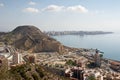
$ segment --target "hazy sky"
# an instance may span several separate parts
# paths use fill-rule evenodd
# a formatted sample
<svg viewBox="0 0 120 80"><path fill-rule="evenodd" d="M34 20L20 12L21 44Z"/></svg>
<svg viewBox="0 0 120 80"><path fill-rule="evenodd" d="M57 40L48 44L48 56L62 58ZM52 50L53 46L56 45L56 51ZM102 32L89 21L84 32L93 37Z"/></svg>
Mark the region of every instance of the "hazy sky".
<svg viewBox="0 0 120 80"><path fill-rule="evenodd" d="M66 30L94 30L113 31L120 31L120 0L0 0L0 31L10 31L14 29L16 27L20 25L34 25L38 27L43 31L49 31L53 30L57 31Z"/></svg>

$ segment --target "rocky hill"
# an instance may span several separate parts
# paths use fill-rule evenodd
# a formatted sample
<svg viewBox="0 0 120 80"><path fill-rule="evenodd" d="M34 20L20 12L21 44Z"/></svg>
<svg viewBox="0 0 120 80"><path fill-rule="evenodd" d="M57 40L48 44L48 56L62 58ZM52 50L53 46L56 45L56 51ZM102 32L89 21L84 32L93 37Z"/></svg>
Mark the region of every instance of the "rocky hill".
<svg viewBox="0 0 120 80"><path fill-rule="evenodd" d="M7 32L0 32L0 40L2 43L3 39L2 39L4 36L5 34L6 36Z"/></svg>
<svg viewBox="0 0 120 80"><path fill-rule="evenodd" d="M3 37L3 40L9 44L13 45L16 48L29 51L32 52L56 52L63 53L64 51L63 45L59 42L43 33L38 28L34 26L30 26L26 25L27 26L19 26L12 31L7 34Z"/></svg>

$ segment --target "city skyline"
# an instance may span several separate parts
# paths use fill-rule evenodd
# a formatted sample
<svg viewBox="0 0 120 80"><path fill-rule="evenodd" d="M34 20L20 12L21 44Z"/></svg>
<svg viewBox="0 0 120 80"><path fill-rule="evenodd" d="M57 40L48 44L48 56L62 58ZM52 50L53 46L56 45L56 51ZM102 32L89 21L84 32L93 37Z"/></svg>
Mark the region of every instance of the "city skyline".
<svg viewBox="0 0 120 80"><path fill-rule="evenodd" d="M0 31L10 31L14 29L16 27L22 25L33 25L37 27L43 31L64 31L68 30L69 31L74 30L95 31L93 30L112 31L120 31L120 22L119 24L120 18L120 13L119 9L120 5L119 6L120 1L118 0L113 1L113 0L72 0L43 0L18 0L0 0L0 26L1 30Z"/></svg>

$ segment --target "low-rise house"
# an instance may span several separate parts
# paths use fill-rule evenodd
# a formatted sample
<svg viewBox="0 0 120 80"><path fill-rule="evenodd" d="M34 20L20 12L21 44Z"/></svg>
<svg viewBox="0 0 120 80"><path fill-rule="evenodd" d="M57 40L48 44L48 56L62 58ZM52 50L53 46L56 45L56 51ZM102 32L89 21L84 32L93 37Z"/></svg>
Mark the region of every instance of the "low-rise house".
<svg viewBox="0 0 120 80"><path fill-rule="evenodd" d="M112 68L114 70L119 71L120 69L120 63L119 62L111 61L108 63L110 64L110 68Z"/></svg>
<svg viewBox="0 0 120 80"><path fill-rule="evenodd" d="M88 59L84 57L80 57L79 59L78 57L77 63L79 66L80 67L85 67L88 61Z"/></svg>

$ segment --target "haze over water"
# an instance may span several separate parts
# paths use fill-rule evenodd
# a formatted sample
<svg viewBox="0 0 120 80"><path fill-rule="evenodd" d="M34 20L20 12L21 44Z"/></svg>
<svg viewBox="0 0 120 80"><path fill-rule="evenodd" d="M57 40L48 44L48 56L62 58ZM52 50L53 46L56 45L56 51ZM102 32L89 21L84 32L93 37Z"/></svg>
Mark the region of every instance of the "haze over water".
<svg viewBox="0 0 120 80"><path fill-rule="evenodd" d="M79 48L89 48L98 49L102 51L103 53L104 51L104 57L107 58L113 59L116 60L120 60L120 34L115 33L113 34L97 35L87 35L83 36L75 35L71 35L55 36L51 36L56 39L65 45L68 46Z"/></svg>

